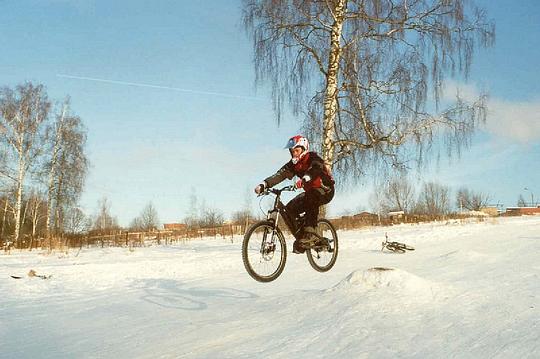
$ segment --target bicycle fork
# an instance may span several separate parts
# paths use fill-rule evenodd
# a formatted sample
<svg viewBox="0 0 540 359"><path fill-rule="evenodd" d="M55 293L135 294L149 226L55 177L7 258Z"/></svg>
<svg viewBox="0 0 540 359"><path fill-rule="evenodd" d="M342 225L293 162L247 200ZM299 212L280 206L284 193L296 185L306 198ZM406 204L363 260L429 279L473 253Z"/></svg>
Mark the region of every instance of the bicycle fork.
<svg viewBox="0 0 540 359"><path fill-rule="evenodd" d="M279 215L279 211L276 211L276 215L271 232L271 236L270 240L268 240L268 235L270 232L267 230L264 231L263 238L261 245L260 253L264 256L270 252L275 250L275 244L276 240L275 238L276 234L276 230L278 226Z"/></svg>

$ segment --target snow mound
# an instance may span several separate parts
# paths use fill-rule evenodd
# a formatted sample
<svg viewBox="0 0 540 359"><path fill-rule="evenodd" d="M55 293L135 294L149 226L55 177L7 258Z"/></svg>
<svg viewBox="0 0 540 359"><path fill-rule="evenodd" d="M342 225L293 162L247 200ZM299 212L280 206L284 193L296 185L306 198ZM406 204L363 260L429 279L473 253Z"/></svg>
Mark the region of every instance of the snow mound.
<svg viewBox="0 0 540 359"><path fill-rule="evenodd" d="M335 286L333 290L340 290L353 289L367 291L379 290L389 291L395 294L433 297L434 293L433 291L434 283L403 270L395 268L390 268L377 267L364 270L358 270L353 272Z"/></svg>

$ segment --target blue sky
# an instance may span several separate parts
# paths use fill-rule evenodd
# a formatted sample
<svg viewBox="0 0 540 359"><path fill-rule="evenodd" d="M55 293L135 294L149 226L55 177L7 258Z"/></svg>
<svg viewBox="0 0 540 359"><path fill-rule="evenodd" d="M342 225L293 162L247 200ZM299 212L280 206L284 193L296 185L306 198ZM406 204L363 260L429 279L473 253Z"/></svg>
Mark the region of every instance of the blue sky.
<svg viewBox="0 0 540 359"><path fill-rule="evenodd" d="M80 206L89 214L94 213L99 199L107 196L112 206L111 210L123 226L128 224L150 200L154 203L163 222L179 221L187 215L189 197L193 190L209 206L220 209L227 215L244 204L247 191L288 159L282 144L299 129L298 120L288 115L279 128L274 120L269 93L266 88L255 88L251 45L240 24L240 1L158 1L2 0L0 4L0 86L13 86L27 80L46 84L50 97L58 99L71 95L73 111L82 117L88 129L88 154L92 165ZM476 1L485 8L498 27L495 47L477 51L469 80L458 82L472 96L483 88L489 90L491 111L487 126L478 133L471 148L465 151L461 159L444 160L426 173L426 177L456 188L462 185L489 194L493 202L511 206L515 204L520 193L529 199L531 192L540 199L540 101L540 1L491 1ZM371 188L367 183L351 189L341 189L329 209L333 215L368 208L368 199ZM115 82L100 82L81 79L76 77L111 80ZM135 82L156 87L135 86ZM253 198L254 210L258 202Z"/></svg>

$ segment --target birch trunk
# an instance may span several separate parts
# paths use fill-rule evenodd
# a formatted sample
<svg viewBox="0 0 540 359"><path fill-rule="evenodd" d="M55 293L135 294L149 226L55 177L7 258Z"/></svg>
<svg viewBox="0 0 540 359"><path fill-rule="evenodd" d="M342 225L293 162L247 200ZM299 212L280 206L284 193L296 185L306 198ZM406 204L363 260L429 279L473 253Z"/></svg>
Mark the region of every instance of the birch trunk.
<svg viewBox="0 0 540 359"><path fill-rule="evenodd" d="M61 171L59 179L58 180L58 186L56 194L55 203L55 216L54 225L55 233L60 233L63 228L63 213L61 197L61 193L63 185L64 179L63 173Z"/></svg>
<svg viewBox="0 0 540 359"><path fill-rule="evenodd" d="M3 240L5 229L6 221L6 217L8 206L8 200L6 197L5 203L3 216L2 223L2 227L0 235L0 239L1 237Z"/></svg>
<svg viewBox="0 0 540 359"><path fill-rule="evenodd" d="M49 173L47 199L46 224L46 234L47 238L50 238L51 232L51 221L52 207L54 187L54 182L56 174L58 161L58 154L60 151L61 137L65 115L66 114L67 106L64 106L62 112L60 120L56 129L54 146L51 157L51 167Z"/></svg>
<svg viewBox="0 0 540 359"><path fill-rule="evenodd" d="M15 91L8 88L2 89L0 105L2 125L5 129L1 140L7 144L14 157L17 168L13 170L13 179L15 183L15 202L14 215L15 225L13 238L15 242L20 242L21 229L22 201L26 174L38 160L44 149L42 145L42 124L47 120L50 103L47 98L43 85L34 85L29 82L23 85L19 85Z"/></svg>
<svg viewBox="0 0 540 359"><path fill-rule="evenodd" d="M54 181L56 170L56 161L54 157L51 163L51 168L49 172L48 188L47 193L47 199L46 222L46 237L50 239L51 231L51 223L52 203L54 187ZM53 152L53 156L55 156L56 148L56 144Z"/></svg>
<svg viewBox="0 0 540 359"><path fill-rule="evenodd" d="M32 250L39 222L41 218L40 214L40 210L42 202L41 199L36 196L33 199L31 205L29 202L29 204L31 211L31 215L32 229L29 248L30 252Z"/></svg>
<svg viewBox="0 0 540 359"><path fill-rule="evenodd" d="M323 134L322 139L322 156L325 163L332 170L334 158L335 123L337 111L337 96L338 88L339 66L341 55L341 42L340 42L345 15L346 5L346 0L340 0L335 3L333 11L334 20L332 27L330 50L328 64L328 69L326 77L326 88L324 100Z"/></svg>
<svg viewBox="0 0 540 359"><path fill-rule="evenodd" d="M24 179L25 175L26 165L24 157L23 158L21 153L21 157L19 159L19 165L18 174L16 195L15 216L15 225L14 240L17 244L19 242L20 232L22 202L23 186Z"/></svg>
<svg viewBox="0 0 540 359"><path fill-rule="evenodd" d="M38 208L35 208L34 212L32 216L32 234L30 240L29 248L30 252L32 250L35 237L36 233L38 219L37 216L38 218L37 212L38 214Z"/></svg>

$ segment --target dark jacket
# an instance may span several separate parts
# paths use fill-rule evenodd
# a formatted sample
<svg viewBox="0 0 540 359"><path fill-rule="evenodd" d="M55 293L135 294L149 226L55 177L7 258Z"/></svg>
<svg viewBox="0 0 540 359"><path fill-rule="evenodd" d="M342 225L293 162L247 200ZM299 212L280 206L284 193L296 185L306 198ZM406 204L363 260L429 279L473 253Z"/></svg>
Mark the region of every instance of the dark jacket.
<svg viewBox="0 0 540 359"><path fill-rule="evenodd" d="M320 156L315 152L307 152L295 165L291 160L284 165L273 175L264 180L266 187L272 187L286 179L292 179L295 175L302 179L306 174L310 177L309 181L305 182L303 190L308 191L312 189L319 189L325 191L325 192L333 189L335 182L328 168Z"/></svg>

